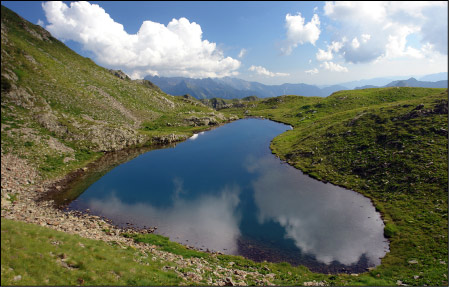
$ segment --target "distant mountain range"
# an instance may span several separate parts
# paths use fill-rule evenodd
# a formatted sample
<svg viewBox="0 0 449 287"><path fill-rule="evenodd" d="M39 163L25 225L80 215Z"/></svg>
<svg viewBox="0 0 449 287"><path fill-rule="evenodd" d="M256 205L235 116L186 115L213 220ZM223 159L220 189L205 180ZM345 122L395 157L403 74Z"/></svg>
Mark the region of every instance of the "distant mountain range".
<svg viewBox="0 0 449 287"><path fill-rule="evenodd" d="M394 81L386 85L382 86L367 85L360 87L356 87L355 89L377 88L380 87L414 87L435 88L447 88L448 86L448 80L442 80L434 82L428 81L419 81L412 77L406 80L400 80Z"/></svg>
<svg viewBox="0 0 449 287"><path fill-rule="evenodd" d="M418 81L429 81L434 82L448 79L448 74L449 73L445 72L440 73L430 74L418 77L416 76L405 76L383 77L374 78L368 79L364 79L355 81L340 83L338 84L345 87L349 89L354 89L357 87L367 86L378 87L382 87L387 85L395 81L407 79L411 77L415 77Z"/></svg>
<svg viewBox="0 0 449 287"><path fill-rule="evenodd" d="M188 94L198 99L219 98L227 99L240 98L251 96L256 96L261 98L270 97L274 97L287 94L292 94L306 96L312 96L325 97L338 90L347 89L346 87L337 85L321 88L314 85L302 84L265 85L257 82L251 82L235 78L226 77L224 78L215 78L195 79L179 77L168 77L148 76L144 78L150 81L159 87L163 92L173 95L180 96Z"/></svg>
<svg viewBox="0 0 449 287"><path fill-rule="evenodd" d="M144 78L150 81L156 85L166 93L177 96L190 95L198 99L220 98L225 99L239 99L251 96L256 96L260 98L273 97L290 94L296 95L326 97L337 91L342 90L397 86L402 87L417 87L448 88L447 78L448 74L445 72L421 77L421 82L412 77L407 80L403 80L399 77L383 78L378 78L344 83L340 85L323 86L322 87L300 83L296 84L266 85L256 82L251 82L240 79L228 77L220 78L214 78L196 79L181 77L168 77L148 76Z"/></svg>
<svg viewBox="0 0 449 287"><path fill-rule="evenodd" d="M432 82L444 80L448 80L448 73L446 72L440 72L442 73L431 74L423 76L419 78L418 79L418 80L423 81L432 81Z"/></svg>

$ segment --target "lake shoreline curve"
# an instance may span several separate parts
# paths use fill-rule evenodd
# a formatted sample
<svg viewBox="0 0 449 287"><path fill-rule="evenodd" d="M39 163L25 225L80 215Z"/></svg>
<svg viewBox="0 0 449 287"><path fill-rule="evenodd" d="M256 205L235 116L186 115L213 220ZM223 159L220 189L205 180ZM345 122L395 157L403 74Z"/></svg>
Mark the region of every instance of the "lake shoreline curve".
<svg viewBox="0 0 449 287"><path fill-rule="evenodd" d="M108 242L115 242L123 246L131 246L141 249L149 249L141 244L136 244L132 238L125 238L122 234L143 234L152 233L157 227L138 228L120 227L113 224L111 220L91 214L87 211L66 210L69 201L65 204L57 203L50 198L63 192L74 182L92 171L109 170L120 164L128 161L149 150L172 147L181 142L185 141L190 138L186 136L172 141L163 139L147 146L128 148L112 152L104 152L101 157L83 167L74 170L53 180L39 181L36 171L24 160L10 154L2 155L1 173L2 177L2 218L21 221L35 224L71 234L76 234L86 238ZM246 116L242 119L254 118L268 120L288 125L293 129L294 127L286 123L259 116ZM264 279L264 285L271 285L270 280L274 277L270 272L267 276L260 274ZM18 196L12 201L4 191L14 190ZM232 120L221 124L205 128L201 132L210 130L234 121ZM122 155L110 160L105 159L110 155L118 153ZM223 253L200 250L204 252L219 255ZM191 246L183 245L190 249L199 250ZM279 158L273 151L270 144L270 152ZM151 249L152 253L157 249L154 245ZM313 177L299 169L303 174ZM290 165L287 161L281 159L281 161ZM227 282L225 277L222 282ZM345 188L346 186L336 185ZM375 206L371 198L371 203ZM18 178L22 179L16 182Z"/></svg>

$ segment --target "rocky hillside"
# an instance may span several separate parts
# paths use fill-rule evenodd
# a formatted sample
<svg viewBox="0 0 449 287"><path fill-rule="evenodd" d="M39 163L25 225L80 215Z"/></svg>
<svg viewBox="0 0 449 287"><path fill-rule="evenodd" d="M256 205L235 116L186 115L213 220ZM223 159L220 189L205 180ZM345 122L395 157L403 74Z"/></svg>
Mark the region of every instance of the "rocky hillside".
<svg viewBox="0 0 449 287"><path fill-rule="evenodd" d="M193 132L228 120L229 119L193 99L186 99L167 95L149 81L143 80L132 81L123 72L109 70L96 65L92 60L82 57L71 50L41 27L30 23L2 5L1 19L1 123L2 153L14 152L26 158L45 172L52 169L56 169L92 158L95 152L116 150L151 143L175 141L184 139Z"/></svg>

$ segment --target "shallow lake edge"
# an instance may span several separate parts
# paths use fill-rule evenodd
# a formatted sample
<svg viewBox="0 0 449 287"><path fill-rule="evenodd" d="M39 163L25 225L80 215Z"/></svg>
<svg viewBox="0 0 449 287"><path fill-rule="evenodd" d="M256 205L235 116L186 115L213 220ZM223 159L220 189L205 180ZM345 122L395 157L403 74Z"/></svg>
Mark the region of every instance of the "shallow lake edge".
<svg viewBox="0 0 449 287"><path fill-rule="evenodd" d="M174 147L178 144L188 140L190 137L168 144L153 144L140 147L133 147L111 152L106 152L97 159L89 163L85 166L77 169L54 181L49 187L46 192L41 195L37 200L50 202L52 207L63 211L68 210L67 206L76 198L64 203L59 202L55 202L54 197L62 194L68 190L72 184L80 181L85 176L103 171L102 175L108 172L117 166L133 159L149 151ZM270 152L279 160L298 170L303 174L309 177L327 184L328 183L346 189L350 190L362 195L368 199L375 209L380 215L381 219L386 229L387 226L384 220L384 214L375 204L372 198L368 195L361 192L349 189L345 186L340 184L335 184L330 181L324 181L290 164L286 161L280 158L272 149L271 144L274 138L270 141ZM124 233L129 232L133 232L145 234L154 232L157 227L151 227L141 228L121 226L114 224L111 220L103 216L98 218L106 221L117 229ZM271 119L260 116L247 116L233 121L248 119L259 119L273 121L290 127L294 130L294 127L284 122ZM220 252L208 251L200 250L194 247L184 244L171 241L172 242L200 252L220 254L225 255ZM111 161L105 160L109 155L124 154L125 159L121 158ZM206 128L197 133L209 131L232 122L231 121L215 126ZM78 210L74 213L79 216L90 215L89 210ZM275 137L278 137L289 131L285 131ZM390 242L386 236L385 236L388 243L389 248ZM384 257L391 251L389 249ZM373 268L374 267L370 267L367 272Z"/></svg>

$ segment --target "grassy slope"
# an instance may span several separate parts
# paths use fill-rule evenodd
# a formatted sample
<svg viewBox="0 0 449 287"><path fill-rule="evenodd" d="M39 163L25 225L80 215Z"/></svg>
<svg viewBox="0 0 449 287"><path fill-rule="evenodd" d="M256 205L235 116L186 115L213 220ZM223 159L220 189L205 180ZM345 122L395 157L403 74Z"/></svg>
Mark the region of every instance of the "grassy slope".
<svg viewBox="0 0 449 287"><path fill-rule="evenodd" d="M385 88L338 92L326 98L308 98L293 96L286 96L260 101L256 107L249 110L250 115L256 115L291 124L295 128L275 138L271 145L273 152L294 166L316 178L346 187L359 192L371 198L377 209L381 211L386 224L385 233L390 240L390 250L373 275L413 285L447 285L447 261L448 189L447 89L405 88ZM237 109L229 109L237 113Z"/></svg>
<svg viewBox="0 0 449 287"><path fill-rule="evenodd" d="M213 116L214 111L195 100L169 96L150 84L116 77L106 69L98 66L89 59L78 55L39 26L31 24L8 9L2 6L2 61L1 70L2 92L1 105L2 127L2 151L18 153L40 168L43 175L53 176L63 174L100 155L92 151L120 149L129 146L141 145L151 142L152 137L171 134L191 135L193 131L204 130L208 126L191 126L184 119L194 116L200 117ZM217 122L223 122L224 118L217 118ZM50 146L49 141L57 144ZM102 141L103 147L96 141Z"/></svg>
<svg viewBox="0 0 449 287"><path fill-rule="evenodd" d="M1 285L134 285L174 285L181 284L180 279L173 271L162 271L163 266L170 266L172 263L152 259L152 257L133 248L124 249L120 246L108 244L101 241L86 239L76 235L71 235L35 225L1 219L1 259L2 263L1 278Z"/></svg>

